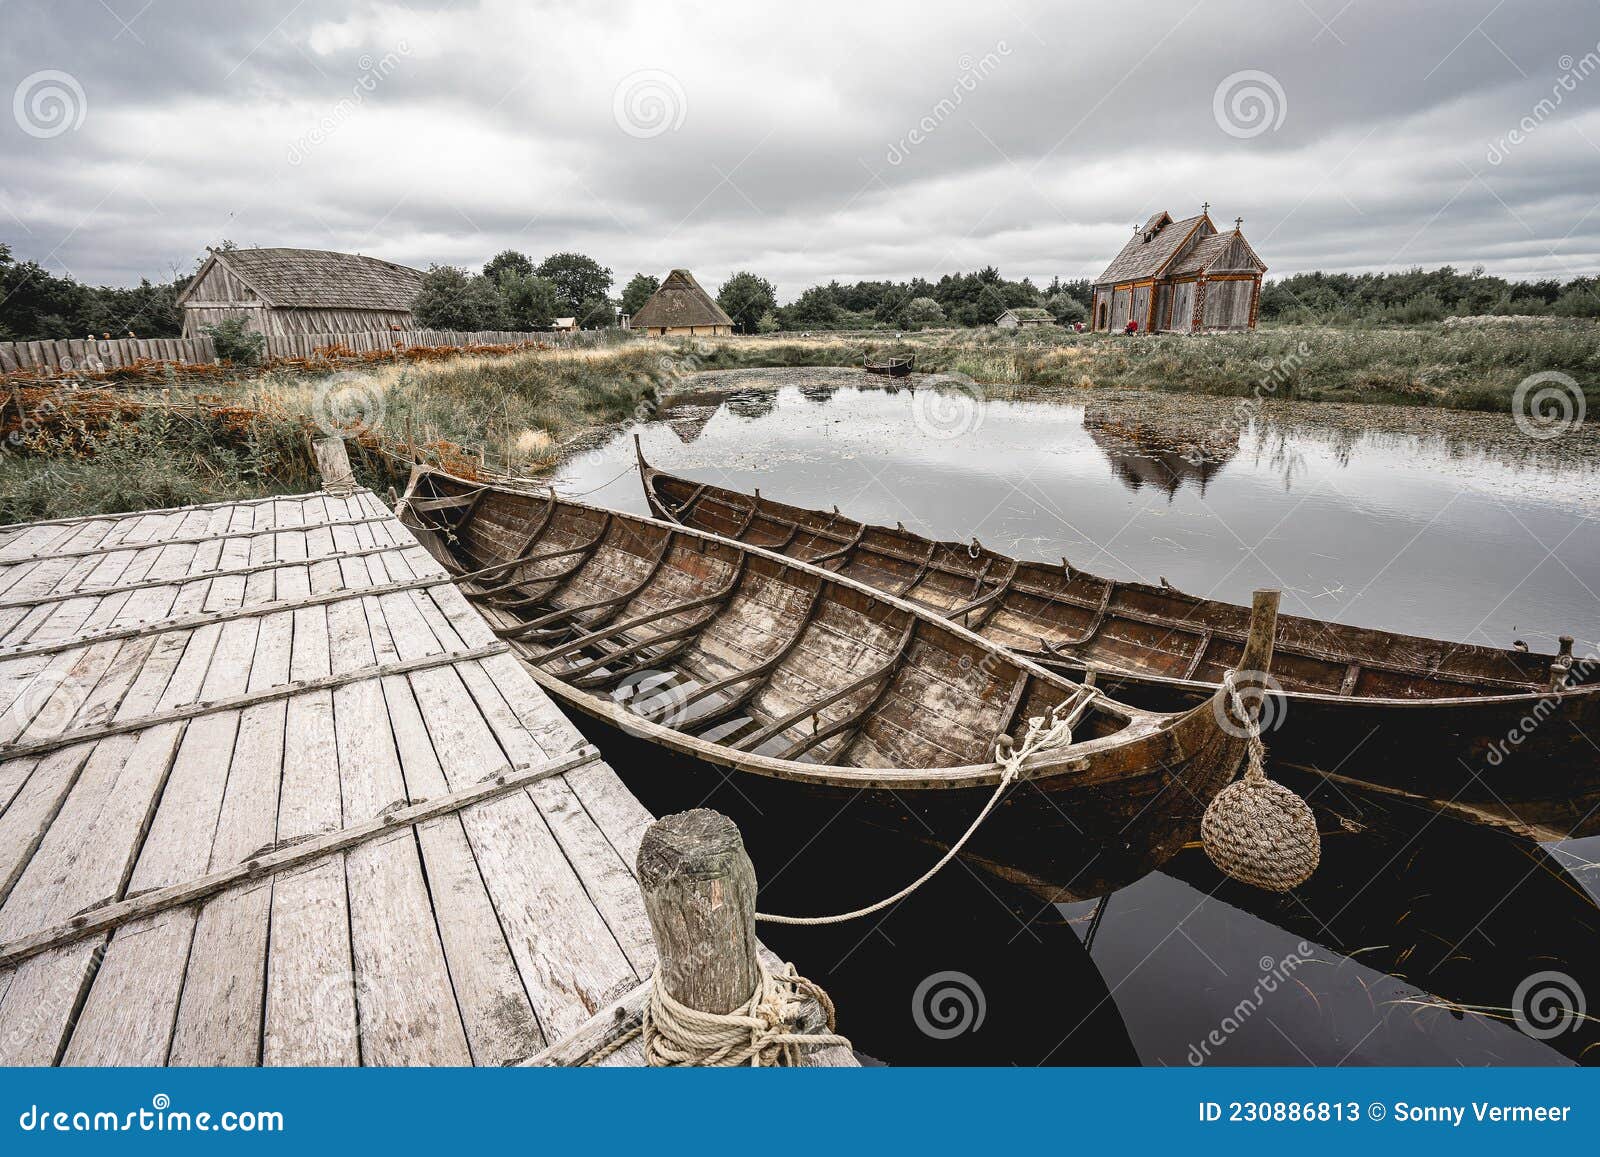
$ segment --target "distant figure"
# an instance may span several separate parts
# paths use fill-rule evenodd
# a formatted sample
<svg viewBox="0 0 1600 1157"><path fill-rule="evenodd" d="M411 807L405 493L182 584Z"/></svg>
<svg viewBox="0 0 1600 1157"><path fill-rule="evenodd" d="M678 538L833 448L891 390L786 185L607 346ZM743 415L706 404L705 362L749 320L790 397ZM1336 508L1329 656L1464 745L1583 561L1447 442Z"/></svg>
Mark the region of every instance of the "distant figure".
<svg viewBox="0 0 1600 1157"><path fill-rule="evenodd" d="M1074 328L1075 332L1081 334L1084 330L1084 323L1080 321L1074 323Z"/></svg>
<svg viewBox="0 0 1600 1157"><path fill-rule="evenodd" d="M1125 329L1125 333L1129 335L1135 335L1138 331L1138 322L1135 320L1129 320L1126 325Z"/></svg>

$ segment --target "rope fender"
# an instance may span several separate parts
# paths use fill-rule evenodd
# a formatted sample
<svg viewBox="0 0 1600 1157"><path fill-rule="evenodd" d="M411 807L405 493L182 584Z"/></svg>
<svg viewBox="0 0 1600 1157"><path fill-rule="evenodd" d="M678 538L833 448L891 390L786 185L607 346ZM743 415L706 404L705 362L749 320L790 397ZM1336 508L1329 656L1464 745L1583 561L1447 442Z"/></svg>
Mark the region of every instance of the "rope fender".
<svg viewBox="0 0 1600 1157"><path fill-rule="evenodd" d="M1201 822L1202 843L1208 857L1222 872L1234 879L1272 892L1287 892L1307 880L1320 864L1320 837L1314 816L1307 803L1291 790L1267 777L1264 765L1265 749L1260 733L1259 719L1246 710L1233 670L1224 677L1230 711L1245 724L1247 748L1246 767L1243 777L1223 788L1209 803Z"/></svg>

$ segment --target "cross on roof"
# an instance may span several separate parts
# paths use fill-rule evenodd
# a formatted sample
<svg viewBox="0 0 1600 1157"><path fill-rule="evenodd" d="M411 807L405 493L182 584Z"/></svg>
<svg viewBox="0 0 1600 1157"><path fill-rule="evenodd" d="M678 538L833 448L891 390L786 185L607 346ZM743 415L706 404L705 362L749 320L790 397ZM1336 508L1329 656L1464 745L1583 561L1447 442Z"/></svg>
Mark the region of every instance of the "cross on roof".
<svg viewBox="0 0 1600 1157"><path fill-rule="evenodd" d="M1202 214L1208 214L1209 212L1210 205L1209 201L1204 201L1202 207Z"/></svg>
<svg viewBox="0 0 1600 1157"><path fill-rule="evenodd" d="M1235 218L1236 232L1241 230L1242 226L1242 216Z"/></svg>

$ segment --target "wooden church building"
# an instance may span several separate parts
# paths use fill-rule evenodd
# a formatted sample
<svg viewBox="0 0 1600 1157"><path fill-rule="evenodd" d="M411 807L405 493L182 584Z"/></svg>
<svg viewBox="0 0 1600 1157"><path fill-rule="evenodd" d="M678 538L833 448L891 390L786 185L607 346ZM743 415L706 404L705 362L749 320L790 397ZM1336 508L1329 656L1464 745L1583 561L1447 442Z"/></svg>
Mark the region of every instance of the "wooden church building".
<svg viewBox="0 0 1600 1157"><path fill-rule="evenodd" d="M1263 275L1267 268L1242 235L1242 218L1236 218L1233 231L1220 233L1210 218L1208 203L1198 216L1176 221L1165 211L1155 214L1136 231L1093 286L1092 329L1122 332L1132 320L1141 332L1196 332L1252 329L1256 326Z"/></svg>
<svg viewBox="0 0 1600 1157"><path fill-rule="evenodd" d="M248 330L270 336L346 333L415 328L412 308L425 276L416 269L357 254L294 248L213 249L177 300L184 311L184 338L200 337L204 326L219 324L232 317L244 317Z"/></svg>

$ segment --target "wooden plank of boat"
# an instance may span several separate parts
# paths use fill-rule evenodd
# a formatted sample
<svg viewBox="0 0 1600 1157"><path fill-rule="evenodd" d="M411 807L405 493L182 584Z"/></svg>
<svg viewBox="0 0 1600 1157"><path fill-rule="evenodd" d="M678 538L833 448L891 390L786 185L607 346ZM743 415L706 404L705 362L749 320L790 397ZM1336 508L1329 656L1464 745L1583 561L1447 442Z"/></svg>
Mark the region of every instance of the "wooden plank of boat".
<svg viewBox="0 0 1600 1157"><path fill-rule="evenodd" d="M686 527L506 487L489 487L469 505L450 505L477 485L420 466L414 471L400 515L427 549L458 576L459 584L546 691L573 708L678 752L732 768L791 798L867 795L892 808L906 792L935 802L953 823L969 823L1002 780L994 752L1002 736L1020 743L1030 719L1085 694L1083 685L1019 657L933 612L827 570ZM986 824L986 839L1015 843L1019 831L1046 845L1055 829L1118 849L1134 869L1147 871L1190 839L1206 802L1236 773L1244 750L1243 728L1231 725L1222 692L1183 712L1163 713L1131 708L1095 691L1073 743L1030 756L1005 804ZM1274 595L1240 656L1242 687L1259 688L1271 661ZM556 590L535 573L508 587L506 563L522 556L550 556L582 548ZM553 613L564 607L606 607L603 624ZM466 513L444 526L433 516L453 508Z"/></svg>
<svg viewBox="0 0 1600 1157"><path fill-rule="evenodd" d="M1600 760L1585 735L1600 735L1600 661L1573 661L1571 637L1563 636L1557 656L1430 639L1285 615L1277 623L1272 744L1275 755L1289 762L1424 796L1509 808L1522 822L1581 835L1600 831ZM650 466L639 452L638 461L648 500L659 518L816 563L943 614L1055 671L1099 670L1107 690L1140 707L1172 710L1208 697L1241 653L1248 622L1248 607L1186 595L1172 587L1106 579L1073 567L1010 559L976 543L936 542L899 527L885 528L673 476Z"/></svg>

